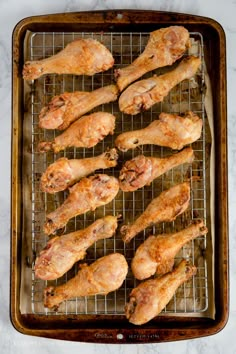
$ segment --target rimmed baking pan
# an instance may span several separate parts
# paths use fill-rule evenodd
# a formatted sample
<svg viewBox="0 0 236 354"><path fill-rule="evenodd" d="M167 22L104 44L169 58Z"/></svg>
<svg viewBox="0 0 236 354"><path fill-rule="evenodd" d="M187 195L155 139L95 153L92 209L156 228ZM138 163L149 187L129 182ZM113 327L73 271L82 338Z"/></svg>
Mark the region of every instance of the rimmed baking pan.
<svg viewBox="0 0 236 354"><path fill-rule="evenodd" d="M17 24L13 32L12 85L12 193L11 226L11 320L16 329L25 334L68 340L104 343L150 343L202 337L216 333L225 326L228 316L228 208L227 185L227 122L226 99L226 48L224 31L220 25L212 19L191 15L154 11L128 11L118 10L60 14L33 17L24 19ZM89 249L86 258L87 264L110 252L122 252L130 262L138 245L151 233L159 233L177 229L185 225L189 219L201 217L205 220L209 231L206 236L182 249L177 258L189 257L197 267L197 275L177 292L159 316L141 326L135 326L129 323L124 314L124 308L131 290L136 284L131 271L120 289L109 295L73 299L64 303L56 313L43 307L43 290L46 283L35 278L34 267L35 258L46 244L47 238L42 231L46 214L64 200L65 194L50 198L38 188L40 177L47 166L61 156L72 158L94 156L112 146L116 135L123 131L141 128L157 117L161 111L182 111L192 109L202 117L204 123L202 137L192 145L196 156L194 164L171 171L149 186L125 195L120 191L115 200L106 207L74 219L68 226L69 232L85 227L97 218L107 214L122 215L121 224L126 219L130 221L143 210L153 197L169 186L187 179L191 180L191 204L189 210L180 218L170 225L163 224L146 230L128 246L123 244L118 231L113 239L99 243ZM52 136L38 127L38 118L40 110L54 95L67 91L84 90L91 91L104 85L114 83L114 68L125 66L141 53L147 42L150 32L171 25L183 25L190 33L192 53L202 59L201 69L194 81L181 84L169 94L164 101L138 117L129 117L120 113L116 102L102 106L102 110L112 112L117 120L115 133L91 150L68 149L62 154L39 154L36 148L38 142ZM26 82L21 78L24 61L44 58L54 54L76 37L94 38L104 43L115 57L115 65L113 69L93 77L76 77L72 75L47 75L37 80ZM158 156L165 156L166 150L162 148L142 147L142 152ZM77 273L76 266L58 282L64 282ZM129 155L120 154L119 162L138 153L134 152ZM118 169L113 168L110 173L117 175Z"/></svg>

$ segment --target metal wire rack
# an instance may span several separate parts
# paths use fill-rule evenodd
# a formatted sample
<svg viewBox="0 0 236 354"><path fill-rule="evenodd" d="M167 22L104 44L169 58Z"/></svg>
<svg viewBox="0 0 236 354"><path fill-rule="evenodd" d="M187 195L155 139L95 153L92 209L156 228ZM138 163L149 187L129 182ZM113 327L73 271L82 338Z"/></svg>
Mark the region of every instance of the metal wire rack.
<svg viewBox="0 0 236 354"><path fill-rule="evenodd" d="M124 244L118 231L113 238L98 242L88 249L85 261L89 263L104 255L114 252L119 252L125 255L129 264L136 249L147 236L153 233L172 232L180 229L189 224L192 219L203 218L208 224L208 217L206 209L206 131L207 127L204 106L204 65L193 79L185 81L176 86L162 102L154 106L148 111L135 116L128 116L120 112L116 102L98 107L94 111L108 111L116 116L116 127L114 136L108 136L93 149L80 149L70 148L58 154L50 152L43 154L37 153L37 146L40 141L53 139L58 132L42 130L38 126L39 113L43 106L48 103L53 96L68 91L91 91L102 86L114 83L114 68L120 68L132 62L144 49L149 37L149 33L76 33L42 32L31 34L28 49L27 60L35 60L51 56L63 48L68 43L77 37L94 38L104 43L112 53L115 59L115 64L112 70L91 77L67 75L48 75L32 82L30 101L28 103L32 121L31 142L32 162L32 208L31 212L32 222L32 252L36 257L49 240L43 233L43 225L47 213L57 208L67 196L67 191L51 195L41 192L39 186L40 176L50 164L60 157L64 156L68 158L81 158L99 155L109 147L113 147L115 137L124 131L142 128L158 117L162 111L177 113L191 110L199 115L203 120L203 130L201 138L192 145L195 153L195 161L191 164L185 164L175 168L161 176L150 185L131 193L119 192L116 198L106 206L98 208L95 212L90 212L72 219L66 226L65 233L86 227L98 218L105 215L122 215L121 223L130 222L142 212L153 198L159 195L161 191L187 179L191 181L191 201L189 209L173 223L164 223L146 229L131 241L129 245ZM203 236L185 245L176 258L176 262L182 258L186 257L197 266L197 276L180 287L171 301L163 311L162 315L169 314L198 313L206 311L208 307L208 290L207 263L203 255L207 247L207 238ZM138 283L130 270L127 277L120 289L105 296L98 295L93 297L76 298L64 302L59 308L57 314L110 314L122 315L130 292ZM33 262L32 267L32 312L39 314L56 314L51 310L45 309L43 305L43 290L45 286L61 284L77 274L78 268L77 263L67 274L55 281L45 282L35 278ZM141 153L162 158L173 153L168 149L150 145L136 150L120 153L118 166L103 172L117 176L123 162ZM201 57L203 64L204 60L204 45L202 35L198 33L191 33L191 48L187 54L193 54ZM164 68L154 71L157 75L164 72L170 68ZM153 75L153 71L145 76Z"/></svg>

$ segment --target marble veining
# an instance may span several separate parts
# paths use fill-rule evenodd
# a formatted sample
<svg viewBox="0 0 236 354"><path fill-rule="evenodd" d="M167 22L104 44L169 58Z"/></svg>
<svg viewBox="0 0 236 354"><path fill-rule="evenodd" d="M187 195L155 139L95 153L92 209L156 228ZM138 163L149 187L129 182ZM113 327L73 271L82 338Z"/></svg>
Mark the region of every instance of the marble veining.
<svg viewBox="0 0 236 354"><path fill-rule="evenodd" d="M1 126L0 137L1 182L0 187L0 272L1 276L0 287L0 344L1 352L7 354L28 354L33 353L37 354L64 353L68 352L72 354L80 352L87 354L94 353L98 354L125 353L141 353L157 354L161 353L170 354L174 353L193 354L231 354L236 353L235 328L236 318L236 239L235 235L236 223L236 138L236 106L235 102L236 82L236 27L235 23L236 5L236 0L218 0L216 5L216 0L197 0L193 1L177 0L87 0L63 0L59 1L25 0L0 0L0 21L1 25L0 38L0 97L1 111L0 122ZM59 341L27 336L20 334L12 327L9 316L10 234L10 184L11 128L11 38L14 25L24 17L51 13L108 9L146 9L190 13L213 18L219 22L225 30L227 42L227 84L228 106L228 148L229 186L229 220L230 242L230 291L231 299L229 320L225 328L220 333L206 338L168 343L142 345L100 345Z"/></svg>

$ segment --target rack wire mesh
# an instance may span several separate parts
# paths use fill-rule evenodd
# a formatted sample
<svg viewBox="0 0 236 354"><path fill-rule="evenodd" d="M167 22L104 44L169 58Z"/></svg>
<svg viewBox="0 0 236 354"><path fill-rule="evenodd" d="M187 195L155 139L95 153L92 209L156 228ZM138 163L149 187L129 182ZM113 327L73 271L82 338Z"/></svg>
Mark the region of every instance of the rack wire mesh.
<svg viewBox="0 0 236 354"><path fill-rule="evenodd" d="M190 80L186 80L177 85L162 102L155 105L149 110L136 116L128 116L120 112L117 101L97 107L94 111L106 111L115 115L116 119L115 135L107 137L95 147L90 149L83 149L69 148L57 154L50 152L42 154L37 151L37 145L41 141L54 139L58 132L39 129L38 124L40 111L50 100L54 96L67 91L91 91L97 88L114 83L114 69L123 67L132 62L144 49L149 37L149 33L84 33L37 32L31 34L28 48L27 60L36 60L48 57L56 53L77 37L94 38L104 43L114 56L115 64L112 70L92 76L56 75L47 75L31 82L31 92L29 106L32 122L31 138L32 168L32 208L31 212L32 222L32 252L36 257L47 243L48 237L42 232L46 214L58 207L67 196L67 191L50 195L41 191L39 185L41 175L51 163L60 157L75 158L82 158L95 156L114 146L114 138L122 132L142 128L158 117L161 112L180 113L190 110L199 115L203 120L203 129L201 138L192 145L195 155L194 162L176 167L155 180L152 184L134 192L125 193L120 191L115 199L109 204L94 211L71 219L63 232L67 233L84 228L100 217L107 215L122 215L121 224L133 221L146 207L153 198L159 195L161 191L186 180L191 180L191 201L190 206L186 212L174 222L155 225L146 229L138 235L128 244L124 244L118 230L113 238L97 242L87 250L85 261L90 264L101 256L115 252L124 254L129 264L137 248L148 235L177 231L188 225L192 219L203 218L207 224L209 220L206 204L206 167L207 127L204 106L204 66L202 65L197 75ZM180 287L170 302L162 312L162 315L168 314L199 313L206 311L208 307L208 292L207 263L204 256L207 246L207 238L202 236L186 244L176 257L176 262L186 257L197 266L197 275ZM105 296L101 295L90 297L80 297L65 301L58 309L57 314L111 314L122 315L130 292L138 283L129 269L127 277L120 289ZM32 268L32 312L38 314L56 314L53 310L46 309L43 305L43 290L45 286L62 284L77 274L79 268L78 263L67 273L57 280L48 282L35 278L33 261ZM147 156L163 157L172 154L172 150L152 145L146 145L138 149L119 154L118 166L109 170L97 171L118 176L120 168L125 161L141 153ZM199 55L204 63L204 45L201 33L194 32L190 34L192 47L187 54ZM170 68L162 68L144 76L163 73Z"/></svg>

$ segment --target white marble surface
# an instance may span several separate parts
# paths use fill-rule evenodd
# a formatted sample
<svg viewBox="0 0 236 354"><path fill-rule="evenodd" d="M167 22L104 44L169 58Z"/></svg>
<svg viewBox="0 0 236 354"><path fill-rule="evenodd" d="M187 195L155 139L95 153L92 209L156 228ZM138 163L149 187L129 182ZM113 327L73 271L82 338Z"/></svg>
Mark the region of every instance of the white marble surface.
<svg viewBox="0 0 236 354"><path fill-rule="evenodd" d="M166 353L199 353L203 354L236 353L235 329L236 319L236 240L235 236L236 222L236 171L236 106L235 102L236 82L236 24L235 20L236 4L235 0L158 0L77 0L62 0L58 1L42 0L0 0L0 21L1 25L0 38L0 103L1 107L0 152L1 169L0 198L0 338L1 353L8 354L15 353L19 354L38 353L63 353L68 352L72 354L80 352L87 353ZM28 16L52 13L89 10L118 9L149 9L182 12L211 17L221 23L226 33L227 41L227 71L228 79L227 83L228 97L228 150L229 172L229 209L230 241L230 292L231 296L230 315L227 325L220 333L206 338L169 343L141 345L98 345L51 340L26 336L19 333L12 327L9 317L9 265L10 243L10 169L11 109L11 34L16 23L23 18Z"/></svg>

